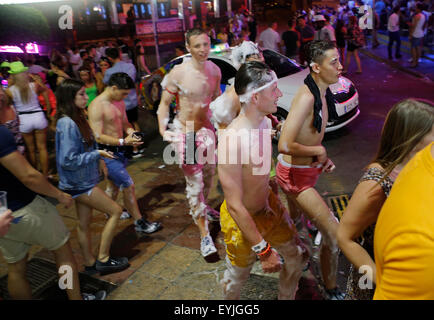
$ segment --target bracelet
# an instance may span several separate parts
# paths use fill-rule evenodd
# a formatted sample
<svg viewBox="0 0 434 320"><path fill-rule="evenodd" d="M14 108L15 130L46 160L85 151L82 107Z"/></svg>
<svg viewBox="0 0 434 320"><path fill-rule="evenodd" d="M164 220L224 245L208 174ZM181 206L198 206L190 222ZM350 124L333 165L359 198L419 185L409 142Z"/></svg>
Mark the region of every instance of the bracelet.
<svg viewBox="0 0 434 320"><path fill-rule="evenodd" d="M267 248L260 253L257 254L257 255L260 259L262 258L266 258L271 254L272 250L270 244L267 243Z"/></svg>

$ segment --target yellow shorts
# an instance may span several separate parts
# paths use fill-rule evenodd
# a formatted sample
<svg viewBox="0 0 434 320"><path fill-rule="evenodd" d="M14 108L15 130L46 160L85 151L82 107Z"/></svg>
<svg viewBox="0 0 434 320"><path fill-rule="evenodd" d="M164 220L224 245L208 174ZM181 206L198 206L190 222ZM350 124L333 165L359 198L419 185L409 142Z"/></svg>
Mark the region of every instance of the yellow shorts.
<svg viewBox="0 0 434 320"><path fill-rule="evenodd" d="M252 216L258 230L265 240L273 247L277 247L292 240L293 237L296 233L296 229L286 209L281 203L278 197L270 190L268 200L269 206L260 212L253 215ZM256 259L255 253L250 249L254 244L249 243L227 210L226 201L224 201L220 208L220 216L221 230L224 235L224 239L226 246L226 252L229 259L234 266L245 268L252 264Z"/></svg>
<svg viewBox="0 0 434 320"><path fill-rule="evenodd" d="M15 263L25 258L29 250L32 245L39 245L51 251L56 250L61 247L68 241L70 233L56 209L55 206L40 196L36 196L34 200L26 206L12 213L14 218L23 216L17 224L11 224L9 231L4 237L0 237L0 248L7 263Z"/></svg>

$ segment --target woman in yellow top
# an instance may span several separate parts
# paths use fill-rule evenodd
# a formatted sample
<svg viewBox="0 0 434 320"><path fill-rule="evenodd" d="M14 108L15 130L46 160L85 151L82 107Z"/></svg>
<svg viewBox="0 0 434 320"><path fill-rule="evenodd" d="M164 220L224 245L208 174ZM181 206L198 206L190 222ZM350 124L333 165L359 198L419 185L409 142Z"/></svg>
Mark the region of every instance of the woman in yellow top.
<svg viewBox="0 0 434 320"><path fill-rule="evenodd" d="M407 99L396 104L389 112L382 130L379 149L375 158L368 166L357 186L340 222L337 235L338 243L344 254L352 264L347 284L347 299L368 300L373 298L374 291L373 286L366 288L359 285L359 280L363 275L362 284L367 276L369 281L375 282L376 272L373 249L373 245L375 225L380 211L390 192L392 185L398 174L410 159L420 150L432 141L432 127L434 123L434 106L432 102L416 99ZM363 235L363 240L358 240Z"/></svg>
<svg viewBox="0 0 434 320"><path fill-rule="evenodd" d="M430 131L431 144L417 154L405 167L400 174L388 199L381 210L376 227L374 248L377 271L376 281L377 285L373 300L408 300L412 299L423 300L434 300L434 216L433 212L434 204L434 142L434 130Z"/></svg>

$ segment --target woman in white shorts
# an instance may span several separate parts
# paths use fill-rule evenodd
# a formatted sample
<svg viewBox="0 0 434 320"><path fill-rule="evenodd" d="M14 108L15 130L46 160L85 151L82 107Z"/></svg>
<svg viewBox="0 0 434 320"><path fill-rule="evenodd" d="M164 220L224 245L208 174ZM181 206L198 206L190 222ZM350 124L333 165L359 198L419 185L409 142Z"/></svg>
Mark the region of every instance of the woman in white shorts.
<svg viewBox="0 0 434 320"><path fill-rule="evenodd" d="M33 167L37 168L36 155L37 148L42 173L47 177L48 175L48 159L46 131L48 124L46 116L39 103L38 95L43 94L47 103L47 114L51 114L51 107L45 87L40 81L30 82L29 75L27 72L28 68L23 65L20 61L10 63L10 73L14 84L9 88L6 91L12 100L19 117L20 125L19 129L24 139L26 146L29 159Z"/></svg>

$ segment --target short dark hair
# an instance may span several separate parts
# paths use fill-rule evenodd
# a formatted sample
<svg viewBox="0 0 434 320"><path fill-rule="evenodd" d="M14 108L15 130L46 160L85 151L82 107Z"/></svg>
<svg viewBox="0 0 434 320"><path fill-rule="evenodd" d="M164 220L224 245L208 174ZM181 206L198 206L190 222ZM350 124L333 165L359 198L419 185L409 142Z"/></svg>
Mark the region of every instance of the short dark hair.
<svg viewBox="0 0 434 320"><path fill-rule="evenodd" d="M204 34L207 35L207 33L203 30L199 28L195 28L188 30L185 35L186 40L187 44L190 44L190 39L192 36L196 36Z"/></svg>
<svg viewBox="0 0 434 320"><path fill-rule="evenodd" d="M120 57L119 53L119 49L117 48L107 48L105 51L106 56L113 59L116 59Z"/></svg>
<svg viewBox="0 0 434 320"><path fill-rule="evenodd" d="M133 81L129 75L123 72L119 72L111 75L109 79L108 84L110 86L115 86L119 89L125 90L134 89L135 87L134 81Z"/></svg>
<svg viewBox="0 0 434 320"><path fill-rule="evenodd" d="M103 61L106 62L111 66L112 66L112 64L109 59L105 56L103 56L101 57L99 62Z"/></svg>
<svg viewBox="0 0 434 320"><path fill-rule="evenodd" d="M310 65L310 63L314 62L320 64L321 64L324 58L325 52L328 50L336 48L335 44L333 42L325 40L314 40L316 41L311 41L306 47L306 52L307 60L309 64L310 71L312 71L312 69Z"/></svg>
<svg viewBox="0 0 434 320"><path fill-rule="evenodd" d="M88 55L88 52L86 51L81 51L80 54L81 59L82 58L86 55Z"/></svg>
<svg viewBox="0 0 434 320"><path fill-rule="evenodd" d="M268 27L272 27L273 24L278 23L275 21L272 21L268 22L267 26L268 24Z"/></svg>
<svg viewBox="0 0 434 320"><path fill-rule="evenodd" d="M272 70L265 64L261 62L257 61L250 61L243 64L237 72L235 78L235 84L234 84L237 95L241 95L246 93L250 84L250 89L258 88L264 85L270 81L271 74Z"/></svg>
<svg viewBox="0 0 434 320"><path fill-rule="evenodd" d="M96 46L94 45L89 45L86 49L86 50L89 54L92 49L96 49Z"/></svg>
<svg viewBox="0 0 434 320"><path fill-rule="evenodd" d="M296 24L296 19L292 18L290 20L289 18L287 25L288 23L288 27L291 27Z"/></svg>

